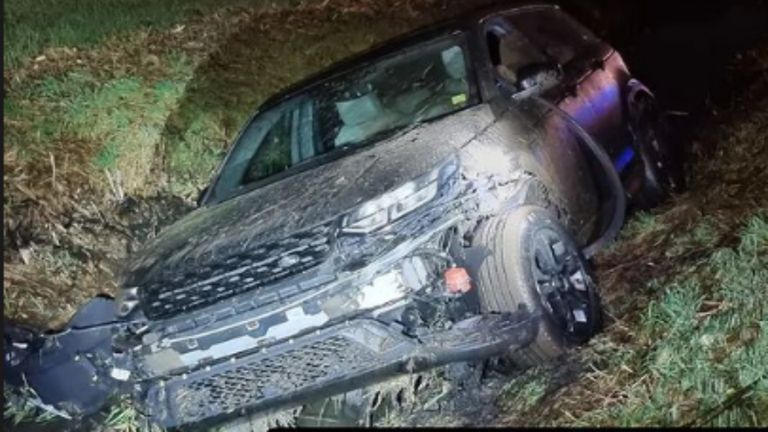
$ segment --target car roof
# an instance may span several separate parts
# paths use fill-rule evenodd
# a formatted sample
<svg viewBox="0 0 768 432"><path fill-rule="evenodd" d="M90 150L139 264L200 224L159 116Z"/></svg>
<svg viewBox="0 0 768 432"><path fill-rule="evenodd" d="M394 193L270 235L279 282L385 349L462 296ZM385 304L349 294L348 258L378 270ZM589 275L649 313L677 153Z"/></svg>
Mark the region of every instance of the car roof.
<svg viewBox="0 0 768 432"><path fill-rule="evenodd" d="M544 8L559 9L557 5L543 2L539 3L525 2L482 8L460 17L444 20L386 40L359 53L351 55L336 62L316 73L310 75L274 94L263 103L260 110L274 105L285 99L295 95L310 87L347 71L355 67L372 61L405 48L455 33L467 33L487 16L505 12L522 12L536 10Z"/></svg>

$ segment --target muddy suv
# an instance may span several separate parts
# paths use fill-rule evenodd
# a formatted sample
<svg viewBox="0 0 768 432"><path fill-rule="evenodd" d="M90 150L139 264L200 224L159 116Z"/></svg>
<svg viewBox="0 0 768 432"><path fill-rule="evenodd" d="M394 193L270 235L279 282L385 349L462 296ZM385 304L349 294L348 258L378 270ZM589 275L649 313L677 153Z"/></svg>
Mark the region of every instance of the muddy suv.
<svg viewBox="0 0 768 432"><path fill-rule="evenodd" d="M96 298L79 311L66 330L39 335L12 328L6 331L6 380L34 388L41 404L64 413L92 413L116 392L132 392L154 422L164 426L175 426L252 410L266 410L348 390L393 374L411 372L447 363L496 357L520 366L552 360L571 347L587 341L600 327L600 303L587 259L619 232L627 208L650 206L681 185L678 163L651 92L631 76L618 53L555 6L529 6L478 14L402 37L335 66L269 99L248 121L194 211L156 237L126 265L118 299Z"/></svg>

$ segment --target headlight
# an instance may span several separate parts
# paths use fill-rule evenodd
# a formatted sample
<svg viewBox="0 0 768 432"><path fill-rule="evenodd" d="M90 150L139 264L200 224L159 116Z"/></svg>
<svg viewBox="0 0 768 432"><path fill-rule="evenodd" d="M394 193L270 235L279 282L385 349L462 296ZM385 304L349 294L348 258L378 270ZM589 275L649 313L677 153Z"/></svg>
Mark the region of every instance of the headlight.
<svg viewBox="0 0 768 432"><path fill-rule="evenodd" d="M409 182L374 199L364 203L346 217L343 224L342 233L365 234L377 230L411 212L435 198L438 193L440 184L446 176L456 172L457 164L453 161L436 169L424 176Z"/></svg>

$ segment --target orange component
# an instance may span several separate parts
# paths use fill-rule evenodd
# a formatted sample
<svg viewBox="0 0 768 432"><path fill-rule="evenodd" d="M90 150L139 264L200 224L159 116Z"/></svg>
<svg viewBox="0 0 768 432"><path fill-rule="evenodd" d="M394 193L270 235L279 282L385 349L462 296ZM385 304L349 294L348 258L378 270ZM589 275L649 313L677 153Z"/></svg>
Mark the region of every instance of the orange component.
<svg viewBox="0 0 768 432"><path fill-rule="evenodd" d="M445 270L444 275L447 291L452 294L467 293L471 288L471 279L466 269L459 267L452 267Z"/></svg>

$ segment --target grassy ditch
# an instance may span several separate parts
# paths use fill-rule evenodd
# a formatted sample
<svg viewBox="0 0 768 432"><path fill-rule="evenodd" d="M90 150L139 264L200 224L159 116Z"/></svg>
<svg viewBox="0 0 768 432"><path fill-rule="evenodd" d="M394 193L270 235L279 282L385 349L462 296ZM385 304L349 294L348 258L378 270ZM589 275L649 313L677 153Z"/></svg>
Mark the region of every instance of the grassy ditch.
<svg viewBox="0 0 768 432"><path fill-rule="evenodd" d="M98 292L113 293L120 259L190 208L190 201L208 180L223 151L251 111L269 94L340 58L412 28L476 5L438 0L295 1L293 11L274 8L266 1L46 1L33 4L14 0L6 2L4 93L4 310L6 318L44 327L62 325L79 305ZM768 180L768 103L768 43L733 65L753 83L734 104L720 108L697 134L689 190L653 212L634 215L617 243L596 260L608 317L606 331L569 359L568 370L541 367L516 378L496 378L481 400L494 411L480 420L465 409L451 413L427 411L414 424L589 425L768 425L768 338L768 194L764 191ZM139 430L142 420L129 403L121 402L110 409L99 428L110 430ZM50 420L26 404L5 407L4 424ZM395 418L390 424L406 424L407 418Z"/></svg>
<svg viewBox="0 0 768 432"><path fill-rule="evenodd" d="M101 0L69 1L43 0L32 2L21 0L10 0L4 3L5 13L4 40L5 40L4 63L5 67L15 68L28 59L43 55L44 48L57 47L66 47L89 48L97 46L107 37L119 34L129 34L140 28L152 28L157 29L171 26L192 16L206 14L225 5L243 5L261 7L268 6L271 2L264 0L166 0L162 1L144 0ZM289 0L284 2L290 6L293 2Z"/></svg>

